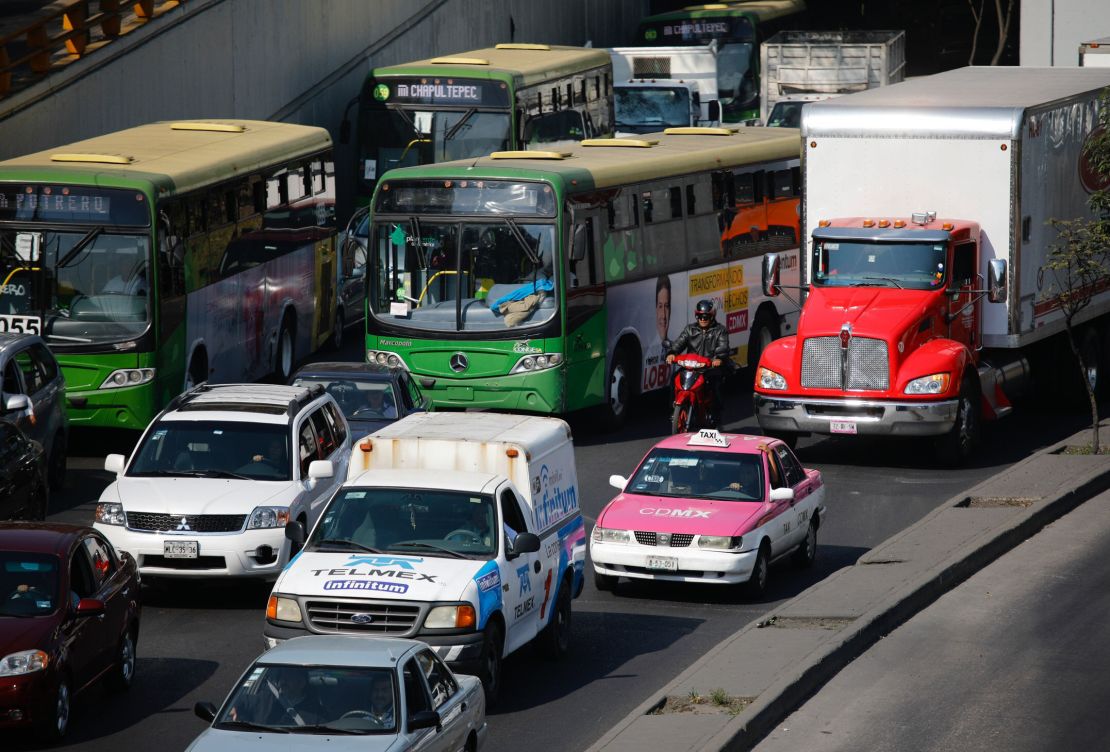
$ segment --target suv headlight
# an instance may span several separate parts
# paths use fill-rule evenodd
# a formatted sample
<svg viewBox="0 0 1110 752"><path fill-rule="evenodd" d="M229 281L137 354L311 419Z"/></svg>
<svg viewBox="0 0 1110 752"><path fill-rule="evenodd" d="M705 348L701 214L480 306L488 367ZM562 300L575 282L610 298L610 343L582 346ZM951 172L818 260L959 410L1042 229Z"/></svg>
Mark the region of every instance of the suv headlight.
<svg viewBox="0 0 1110 752"><path fill-rule="evenodd" d="M759 370L758 382L760 387L767 390L783 390L787 389L787 383L785 378L779 374L766 368L761 367Z"/></svg>
<svg viewBox="0 0 1110 752"><path fill-rule="evenodd" d="M940 394L946 392L950 383L950 374L946 373L937 373L912 380L905 386L904 394Z"/></svg>
<svg viewBox="0 0 1110 752"><path fill-rule="evenodd" d="M632 539L632 533L627 530L603 528L595 525L591 535L593 541L606 542L629 543Z"/></svg>
<svg viewBox="0 0 1110 752"><path fill-rule="evenodd" d="M463 605L441 606L432 608L425 619L424 627L431 629L456 629L474 627L476 623L474 607L468 604Z"/></svg>
<svg viewBox="0 0 1110 752"><path fill-rule="evenodd" d="M114 502L100 502L96 504L95 515L95 520L101 524L112 525L125 525L126 521L126 516L121 504Z"/></svg>
<svg viewBox="0 0 1110 752"><path fill-rule="evenodd" d="M540 354L530 355L520 358L511 370L510 374L529 372L543 370L559 366L563 361L563 356L559 353L542 353Z"/></svg>
<svg viewBox="0 0 1110 752"><path fill-rule="evenodd" d="M400 356L393 352L376 350L367 350L366 355L366 363L373 363L394 368L400 368L408 370Z"/></svg>
<svg viewBox="0 0 1110 752"><path fill-rule="evenodd" d="M724 536L700 535L698 541L698 548L717 550L737 550L741 549L743 540L742 536Z"/></svg>
<svg viewBox="0 0 1110 752"><path fill-rule="evenodd" d="M119 369L112 372L99 387L101 389L111 389L134 386L148 383L153 380L155 373L155 369L151 368L137 368L133 369Z"/></svg>
<svg viewBox="0 0 1110 752"><path fill-rule="evenodd" d="M266 506L262 507L257 507L252 511L246 529L273 528L284 527L289 520L289 511L288 507L275 507Z"/></svg>
<svg viewBox="0 0 1110 752"><path fill-rule="evenodd" d="M0 676L13 676L27 674L44 669L49 664L49 656L44 651L34 649L21 651L7 655L0 662Z"/></svg>
<svg viewBox="0 0 1110 752"><path fill-rule="evenodd" d="M267 618L272 620L301 623L302 617L298 603L292 599L274 595L271 595L268 601L266 612Z"/></svg>

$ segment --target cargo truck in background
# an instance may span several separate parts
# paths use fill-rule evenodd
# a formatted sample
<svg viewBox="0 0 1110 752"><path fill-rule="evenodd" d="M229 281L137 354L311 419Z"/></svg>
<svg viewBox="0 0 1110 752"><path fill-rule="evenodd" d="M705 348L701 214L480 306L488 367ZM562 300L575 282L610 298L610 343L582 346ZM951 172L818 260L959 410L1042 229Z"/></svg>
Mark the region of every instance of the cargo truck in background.
<svg viewBox="0 0 1110 752"><path fill-rule="evenodd" d="M977 442L981 423L1010 413L1012 400L1036 381L1039 393L1063 400L1075 368L1066 340L1057 284L1047 262L1057 234L1048 220L1092 217L1086 201L1099 181L1083 157L1084 146L1097 126L1100 93L1110 84L1110 69L971 67L809 105L802 116L803 236L802 272L806 293L796 333L771 343L762 353L754 387L755 413L762 431L792 439L803 433L933 437L941 460L954 465L970 456ZM1095 384L1107 376L1109 288L1103 286L1077 318L1078 340ZM763 268L764 292L779 294L777 257L766 255Z"/></svg>
<svg viewBox="0 0 1110 752"><path fill-rule="evenodd" d="M1104 37L1079 44L1078 65L1082 67L1110 67L1110 37Z"/></svg>
<svg viewBox="0 0 1110 752"><path fill-rule="evenodd" d="M764 124L798 128L801 108L806 103L901 82L904 78L905 64L905 31L862 30L858 31L780 31L761 44L761 120Z"/></svg>
<svg viewBox="0 0 1110 752"><path fill-rule="evenodd" d="M613 65L616 132L617 137L660 131L670 127L719 125L721 116L717 92L717 65L716 42L705 46L639 47L613 48L609 50Z"/></svg>

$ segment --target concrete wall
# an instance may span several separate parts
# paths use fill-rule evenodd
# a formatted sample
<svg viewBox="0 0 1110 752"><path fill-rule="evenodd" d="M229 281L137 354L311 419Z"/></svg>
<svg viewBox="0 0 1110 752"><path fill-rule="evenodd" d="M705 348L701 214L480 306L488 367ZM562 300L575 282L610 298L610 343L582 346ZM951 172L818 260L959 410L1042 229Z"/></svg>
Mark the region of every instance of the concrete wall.
<svg viewBox="0 0 1110 752"><path fill-rule="evenodd" d="M1081 43L1102 37L1110 36L1110 0L1021 0L1020 66L1076 66L1078 62L1078 48Z"/></svg>
<svg viewBox="0 0 1110 752"><path fill-rule="evenodd" d="M355 96L370 67L471 49L511 40L581 45L590 40L598 47L629 43L638 21L646 12L648 0L310 0L194 0L31 88L0 102L0 159L36 151L101 133L158 120L206 117L272 119L324 126L336 139L346 103ZM354 160L347 149L337 148L340 185L348 184Z"/></svg>

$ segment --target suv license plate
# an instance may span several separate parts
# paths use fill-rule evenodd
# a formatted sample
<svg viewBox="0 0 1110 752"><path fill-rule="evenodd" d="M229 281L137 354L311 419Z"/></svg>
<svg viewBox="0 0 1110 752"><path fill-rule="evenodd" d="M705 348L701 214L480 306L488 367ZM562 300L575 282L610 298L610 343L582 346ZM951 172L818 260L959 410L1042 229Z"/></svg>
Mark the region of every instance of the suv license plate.
<svg viewBox="0 0 1110 752"><path fill-rule="evenodd" d="M830 427L831 433L838 434L857 434L857 427L855 421L832 421Z"/></svg>
<svg viewBox="0 0 1110 752"><path fill-rule="evenodd" d="M678 571L677 558L673 557L653 557L647 557L647 568L652 569L674 571Z"/></svg>
<svg viewBox="0 0 1110 752"><path fill-rule="evenodd" d="M164 544L164 554L165 558L190 558L194 559L198 557L198 541L166 541Z"/></svg>

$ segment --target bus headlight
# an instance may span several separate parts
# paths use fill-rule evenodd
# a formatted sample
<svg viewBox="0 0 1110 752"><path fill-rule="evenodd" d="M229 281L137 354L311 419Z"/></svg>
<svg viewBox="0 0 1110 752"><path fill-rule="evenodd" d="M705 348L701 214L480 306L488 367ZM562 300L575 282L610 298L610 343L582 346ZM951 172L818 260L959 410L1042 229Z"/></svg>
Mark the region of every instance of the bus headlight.
<svg viewBox="0 0 1110 752"><path fill-rule="evenodd" d="M926 394L940 394L946 392L950 383L950 374L946 373L939 373L918 378L911 381L906 385L904 393L917 395Z"/></svg>
<svg viewBox="0 0 1110 752"><path fill-rule="evenodd" d="M137 368L133 369L119 369L112 372L99 387L101 389L111 389L135 386L148 383L153 380L155 373L155 369L151 368Z"/></svg>
<svg viewBox="0 0 1110 752"><path fill-rule="evenodd" d="M395 353L389 351L367 350L366 355L366 363L376 364L393 368L401 368L407 370L404 361Z"/></svg>
<svg viewBox="0 0 1110 752"><path fill-rule="evenodd" d="M559 353L540 353L542 354L530 355L520 358L511 370L509 374L522 373L543 370L559 366L563 361L563 356Z"/></svg>
<svg viewBox="0 0 1110 752"><path fill-rule="evenodd" d="M760 367L758 381L760 388L768 390L785 390L787 387L786 379L781 375L766 368Z"/></svg>

